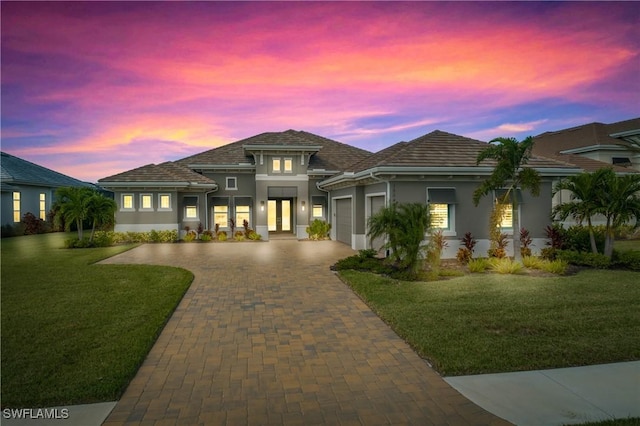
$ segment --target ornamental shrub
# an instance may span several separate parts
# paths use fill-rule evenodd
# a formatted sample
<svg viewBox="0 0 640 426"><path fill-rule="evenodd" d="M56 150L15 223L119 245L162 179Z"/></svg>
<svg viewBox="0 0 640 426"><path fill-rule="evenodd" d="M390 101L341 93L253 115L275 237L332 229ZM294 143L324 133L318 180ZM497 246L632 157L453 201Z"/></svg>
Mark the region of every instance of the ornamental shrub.
<svg viewBox="0 0 640 426"><path fill-rule="evenodd" d="M331 228L331 224L320 219L314 219L314 221L305 229L309 236L309 239L314 240L322 240L327 239Z"/></svg>
<svg viewBox="0 0 640 426"><path fill-rule="evenodd" d="M557 258L565 261L571 264L581 266L587 266L599 269L608 269L611 265L611 260L603 254L597 253L581 252L570 250L562 250L557 253Z"/></svg>
<svg viewBox="0 0 640 426"><path fill-rule="evenodd" d="M614 249L612 259L613 267L617 268L634 270L636 271L640 271L640 251L624 251L620 252Z"/></svg>

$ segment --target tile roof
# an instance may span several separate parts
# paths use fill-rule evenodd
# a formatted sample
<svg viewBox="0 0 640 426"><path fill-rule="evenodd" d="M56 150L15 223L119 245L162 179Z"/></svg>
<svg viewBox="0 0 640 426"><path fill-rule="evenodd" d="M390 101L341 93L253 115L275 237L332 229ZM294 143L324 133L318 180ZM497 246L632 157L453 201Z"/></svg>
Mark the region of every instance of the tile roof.
<svg viewBox="0 0 640 426"><path fill-rule="evenodd" d="M237 165L243 163L255 164L253 156L246 152L244 147L248 145L259 146L271 146L320 147L319 151L312 155L309 166L310 169L342 170L352 163L372 154L368 151L345 144L304 131L289 130L282 132L270 132L257 135L203 152L177 161L176 163L184 166L193 165Z"/></svg>
<svg viewBox="0 0 640 426"><path fill-rule="evenodd" d="M138 183L149 182L170 183L174 182L195 183L203 185L216 185L215 181L178 164L171 162L166 162L158 165L154 164L150 164L127 171L108 177L100 179L99 182L103 183L110 182L133 182Z"/></svg>
<svg viewBox="0 0 640 426"><path fill-rule="evenodd" d="M375 167L392 167L475 167L478 154L487 147L488 143L437 130L408 142L400 142L354 165L350 171L359 172ZM571 168L575 166L544 157L533 156L528 162L528 166L538 168ZM482 161L481 166L495 166L495 161L491 160Z"/></svg>
<svg viewBox="0 0 640 426"><path fill-rule="evenodd" d="M608 135L627 131L640 129L640 118L635 118L627 120L609 124L595 122L584 125L552 132L546 132L534 137L534 144L533 153L541 155L556 154L562 151L591 146L625 144L623 140Z"/></svg>
<svg viewBox="0 0 640 426"><path fill-rule="evenodd" d="M4 152L1 152L0 171L0 176L3 186L3 190L10 187L6 184L16 184L39 185L51 187L78 186L82 186L93 187L93 185L41 166Z"/></svg>

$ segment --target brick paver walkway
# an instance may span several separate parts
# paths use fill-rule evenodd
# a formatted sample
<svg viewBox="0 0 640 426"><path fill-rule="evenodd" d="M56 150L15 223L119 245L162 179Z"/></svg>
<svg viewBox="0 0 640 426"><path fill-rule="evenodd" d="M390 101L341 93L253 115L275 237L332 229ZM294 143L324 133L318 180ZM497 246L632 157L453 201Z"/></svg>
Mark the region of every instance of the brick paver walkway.
<svg viewBox="0 0 640 426"><path fill-rule="evenodd" d="M317 424L350 425L411 424L428 425L501 425L506 423L467 400L445 382L329 270L329 265L339 258L354 254L349 248L336 242L303 242L282 240L260 243L145 245L110 259L103 263L146 263L181 266L194 272L195 280L140 369L104 425L281 425L306 425Z"/></svg>

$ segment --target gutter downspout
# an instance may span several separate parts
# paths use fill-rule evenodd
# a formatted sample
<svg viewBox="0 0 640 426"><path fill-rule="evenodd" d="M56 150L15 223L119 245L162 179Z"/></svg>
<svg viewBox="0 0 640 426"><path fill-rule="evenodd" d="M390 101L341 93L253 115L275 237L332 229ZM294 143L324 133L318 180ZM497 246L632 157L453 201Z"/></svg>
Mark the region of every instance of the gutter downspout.
<svg viewBox="0 0 640 426"><path fill-rule="evenodd" d="M316 182L316 188L320 191L325 192L327 195L327 219L330 224L331 222L331 201L329 196L330 192L331 191L327 190L321 189L319 185L320 185L321 181L317 181L319 182Z"/></svg>
<svg viewBox="0 0 640 426"><path fill-rule="evenodd" d="M216 188L212 190L205 192L205 211L206 229L210 230L209 223L209 207L210 209L208 198L209 194L216 192L219 190L219 186L217 185L216 184Z"/></svg>
<svg viewBox="0 0 640 426"><path fill-rule="evenodd" d="M372 179L377 181L381 183L386 183L387 188L386 190L385 203L385 207L388 207L390 204L390 180L385 180L379 177L375 176L373 171L369 174ZM389 249L385 250L385 257L389 257ZM385 244L388 242L386 236L385 238Z"/></svg>

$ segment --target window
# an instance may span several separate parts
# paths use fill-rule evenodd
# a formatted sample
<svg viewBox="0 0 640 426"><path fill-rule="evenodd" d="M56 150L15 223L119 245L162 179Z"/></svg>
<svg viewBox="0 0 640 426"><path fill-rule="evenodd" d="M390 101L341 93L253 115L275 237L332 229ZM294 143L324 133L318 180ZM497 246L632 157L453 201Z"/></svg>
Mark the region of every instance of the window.
<svg viewBox="0 0 640 426"><path fill-rule="evenodd" d="M20 192L13 192L13 218L14 222L20 222L21 220L21 196Z"/></svg>
<svg viewBox="0 0 640 426"><path fill-rule="evenodd" d="M450 230L450 205L441 203L430 203L429 206L429 211L431 219L431 223L432 227L439 229L446 230Z"/></svg>
<svg viewBox="0 0 640 426"><path fill-rule="evenodd" d="M513 205L511 203L503 205L505 209L503 213L500 225L501 228L513 228Z"/></svg>
<svg viewBox="0 0 640 426"><path fill-rule="evenodd" d="M229 190L236 190L238 189L237 184L237 178L235 177L227 177L226 180L226 189Z"/></svg>
<svg viewBox="0 0 640 426"><path fill-rule="evenodd" d="M427 188L427 197L431 222L431 226L436 229L445 231L445 235L450 236L455 236L455 214L456 194L454 188Z"/></svg>
<svg viewBox="0 0 640 426"><path fill-rule="evenodd" d="M632 164L630 158L628 157L612 157L612 164L615 165L625 166L629 166Z"/></svg>
<svg viewBox="0 0 640 426"><path fill-rule="evenodd" d="M325 217L325 213L326 197L320 196L311 196L311 214L313 219L318 218L322 219Z"/></svg>
<svg viewBox="0 0 640 426"><path fill-rule="evenodd" d="M245 220L250 223L250 206L246 205L236 205L236 226L239 227L243 226L244 220Z"/></svg>
<svg viewBox="0 0 640 426"><path fill-rule="evenodd" d="M500 228L513 229L513 202L503 203L504 209L500 224ZM501 200L511 200L511 198L514 194L509 192L505 189L495 190L494 198L494 202L498 203L500 199ZM520 189L514 189L517 202L520 206L523 202L522 194Z"/></svg>
<svg viewBox="0 0 640 426"><path fill-rule="evenodd" d="M223 228L228 226L228 205L215 205L214 208L214 212L213 217L214 223Z"/></svg>
<svg viewBox="0 0 640 426"><path fill-rule="evenodd" d="M281 171L281 159L279 158L273 158L272 161L272 171L275 173L280 173Z"/></svg>
<svg viewBox="0 0 640 426"><path fill-rule="evenodd" d="M123 194L122 197L122 210L134 210L134 201L133 203L134 198L132 194Z"/></svg>
<svg viewBox="0 0 640 426"><path fill-rule="evenodd" d="M39 217L42 221L46 220L46 194L44 193L40 193L39 198Z"/></svg>
<svg viewBox="0 0 640 426"><path fill-rule="evenodd" d="M293 171L293 165L292 167L293 162L292 158L285 158L284 161L284 172L287 173L292 173Z"/></svg>
<svg viewBox="0 0 640 426"><path fill-rule="evenodd" d="M185 219L198 219L198 198L194 196L189 197L184 197L185 213Z"/></svg>
<svg viewBox="0 0 640 426"><path fill-rule="evenodd" d="M170 194L161 194L159 195L159 199L158 206L159 204L158 210L172 210L171 203L171 198Z"/></svg>
<svg viewBox="0 0 640 426"><path fill-rule="evenodd" d="M143 210L153 210L152 199L152 195L150 194L142 194L140 197L140 209Z"/></svg>

